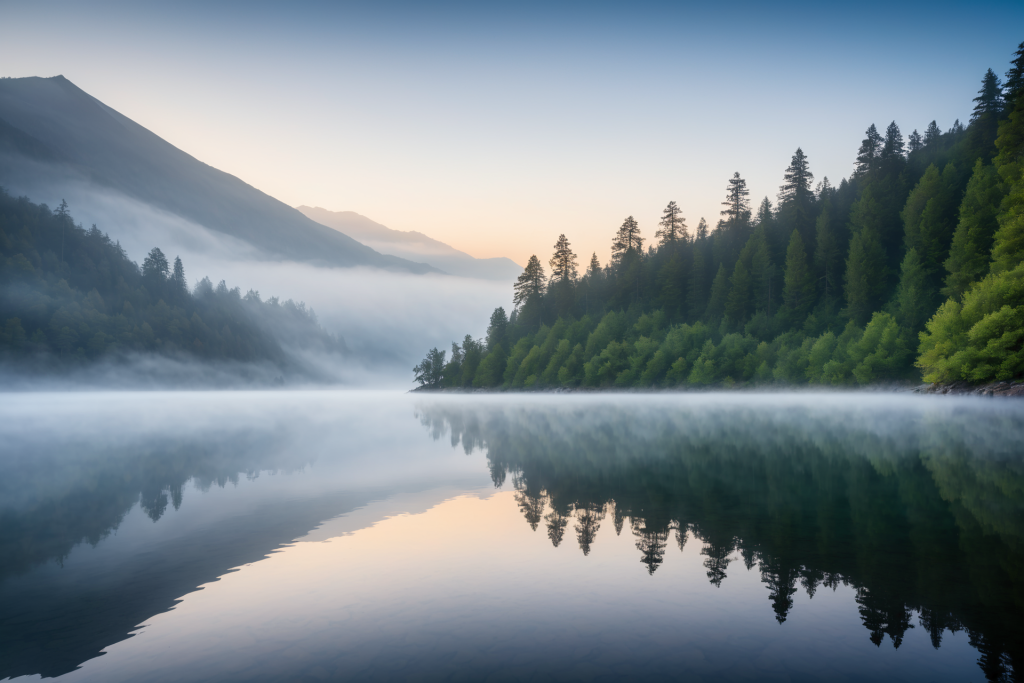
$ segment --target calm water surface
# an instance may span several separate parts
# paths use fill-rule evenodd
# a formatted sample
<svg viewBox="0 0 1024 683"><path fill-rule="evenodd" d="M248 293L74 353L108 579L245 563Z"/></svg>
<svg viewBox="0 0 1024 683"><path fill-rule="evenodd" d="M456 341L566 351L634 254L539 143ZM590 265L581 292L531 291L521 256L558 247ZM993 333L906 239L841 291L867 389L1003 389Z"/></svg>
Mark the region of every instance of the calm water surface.
<svg viewBox="0 0 1024 683"><path fill-rule="evenodd" d="M0 394L0 679L96 681L509 680L877 680L979 681L1024 679L1024 402L889 395L427 396L364 392L155 393Z"/></svg>

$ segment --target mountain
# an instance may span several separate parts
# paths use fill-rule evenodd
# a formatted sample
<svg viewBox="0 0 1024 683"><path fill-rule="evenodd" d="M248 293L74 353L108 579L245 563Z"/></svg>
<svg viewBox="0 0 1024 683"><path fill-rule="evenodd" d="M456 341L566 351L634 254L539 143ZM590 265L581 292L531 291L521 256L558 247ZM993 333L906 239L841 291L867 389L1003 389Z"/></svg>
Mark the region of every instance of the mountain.
<svg viewBox="0 0 1024 683"><path fill-rule="evenodd" d="M357 213L349 211L334 212L318 207L298 206L298 211L319 224L335 229L382 253L414 261L421 261L453 275L494 280L515 280L522 271L522 267L506 257L478 259L419 232L393 230Z"/></svg>
<svg viewBox="0 0 1024 683"><path fill-rule="evenodd" d="M201 162L91 96L60 75L52 78L0 78L0 185L17 192L29 173L45 178L42 182L59 183L73 177L123 194L259 248L271 258L293 260L329 266L367 266L414 273L436 272L432 266L379 253L342 233L314 222L298 211L234 177Z"/></svg>

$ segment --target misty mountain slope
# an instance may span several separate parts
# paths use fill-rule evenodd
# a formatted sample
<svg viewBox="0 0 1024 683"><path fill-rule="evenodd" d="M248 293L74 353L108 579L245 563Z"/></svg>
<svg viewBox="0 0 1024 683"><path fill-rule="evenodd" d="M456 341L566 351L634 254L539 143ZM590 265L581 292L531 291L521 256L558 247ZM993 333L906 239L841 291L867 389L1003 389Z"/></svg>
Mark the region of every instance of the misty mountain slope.
<svg viewBox="0 0 1024 683"><path fill-rule="evenodd" d="M391 229L355 212L349 211L334 212L318 207L300 206L296 208L309 218L321 224L339 231L382 253L416 261L422 261L453 275L506 281L516 279L523 268L506 257L479 259L417 231L400 231Z"/></svg>
<svg viewBox="0 0 1024 683"><path fill-rule="evenodd" d="M333 266L367 266L414 273L434 272L432 267L377 252L346 235L312 221L294 209L234 177L201 162L81 90L62 76L47 78L0 79L0 184L18 192L32 166L62 167L101 186L108 187L211 229L248 242L273 257ZM55 182L49 177L42 182Z"/></svg>

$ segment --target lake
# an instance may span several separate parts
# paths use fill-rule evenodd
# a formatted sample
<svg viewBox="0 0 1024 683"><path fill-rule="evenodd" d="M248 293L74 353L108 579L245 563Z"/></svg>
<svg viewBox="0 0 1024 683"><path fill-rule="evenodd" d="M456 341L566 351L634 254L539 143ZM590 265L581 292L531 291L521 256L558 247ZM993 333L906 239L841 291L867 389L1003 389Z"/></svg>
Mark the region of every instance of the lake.
<svg viewBox="0 0 1024 683"><path fill-rule="evenodd" d="M356 391L0 393L0 679L90 681L553 680L982 681L1021 680L1024 662L1024 402L895 394L430 395Z"/></svg>

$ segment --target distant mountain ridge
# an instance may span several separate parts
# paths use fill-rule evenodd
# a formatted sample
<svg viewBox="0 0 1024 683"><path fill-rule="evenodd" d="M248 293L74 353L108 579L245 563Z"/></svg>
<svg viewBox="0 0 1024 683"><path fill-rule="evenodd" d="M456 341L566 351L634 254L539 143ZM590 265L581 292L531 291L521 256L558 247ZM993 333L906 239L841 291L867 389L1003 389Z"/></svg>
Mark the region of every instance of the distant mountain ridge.
<svg viewBox="0 0 1024 683"><path fill-rule="evenodd" d="M0 185L16 189L33 163L48 169L65 169L95 184L112 189L215 231L241 239L272 257L332 266L367 266L414 273L437 272L435 267L380 253L342 233L322 225L237 178L197 160L78 88L62 76L0 79Z"/></svg>
<svg viewBox="0 0 1024 683"><path fill-rule="evenodd" d="M421 261L453 275L496 280L514 280L522 271L522 267L506 257L479 259L417 231L402 231L391 229L355 212L349 211L331 211L318 207L303 206L295 207L306 216L320 224L337 230L382 253L414 261Z"/></svg>

